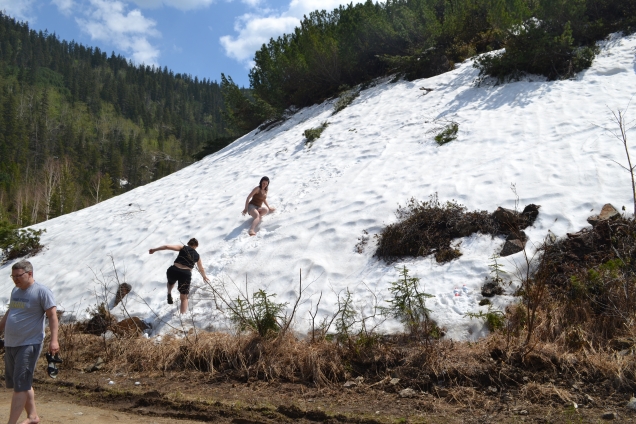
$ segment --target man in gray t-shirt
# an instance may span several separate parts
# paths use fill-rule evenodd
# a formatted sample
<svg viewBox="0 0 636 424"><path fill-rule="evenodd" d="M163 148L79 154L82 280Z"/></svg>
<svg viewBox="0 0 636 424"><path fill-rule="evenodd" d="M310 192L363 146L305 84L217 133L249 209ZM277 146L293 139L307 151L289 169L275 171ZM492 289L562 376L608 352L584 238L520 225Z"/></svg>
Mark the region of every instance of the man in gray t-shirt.
<svg viewBox="0 0 636 424"><path fill-rule="evenodd" d="M36 410L33 390L32 386L33 374L37 360L41 352L44 338L45 317L48 318L51 332L51 338L48 351L52 354L59 352L58 333L58 324L55 301L52 292L47 287L35 282L33 275L33 268L30 262L23 260L13 265L11 276L16 287L12 290L9 309L0 321L0 331L5 331L5 375L6 387L14 389L9 420L8 424L16 424L24 409L27 414L27 422L36 423L40 421Z"/></svg>

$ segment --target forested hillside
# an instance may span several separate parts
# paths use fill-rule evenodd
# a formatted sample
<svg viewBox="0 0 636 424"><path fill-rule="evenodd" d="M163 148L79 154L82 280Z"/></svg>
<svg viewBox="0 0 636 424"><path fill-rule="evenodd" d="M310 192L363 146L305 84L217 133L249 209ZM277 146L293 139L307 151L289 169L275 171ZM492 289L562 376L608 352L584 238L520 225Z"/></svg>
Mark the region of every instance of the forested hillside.
<svg viewBox="0 0 636 424"><path fill-rule="evenodd" d="M544 75L549 79L567 78L590 66L595 55L595 42L616 31L632 32L636 26L636 2L621 0L390 0L375 3L369 0L364 3L342 6L332 11L316 11L307 16L293 32L272 40L255 53L255 65L249 73L255 108L250 108L239 102L229 110L242 122L251 122L257 109L262 115L263 105L271 107L269 117L275 119L289 106L302 107L317 103L378 77L392 74L412 79L434 76L453 69L456 64L477 54L502 49L506 50L478 61L482 76L492 76L504 80L528 73Z"/></svg>
<svg viewBox="0 0 636 424"><path fill-rule="evenodd" d="M80 209L167 175L194 161L193 156L205 147L208 154L228 144L227 129L222 115L223 101L220 86L215 81L174 73L168 69L134 65L121 56L109 55L99 49L61 40L53 34L33 31L25 24L0 13L0 220L20 226L25 226Z"/></svg>

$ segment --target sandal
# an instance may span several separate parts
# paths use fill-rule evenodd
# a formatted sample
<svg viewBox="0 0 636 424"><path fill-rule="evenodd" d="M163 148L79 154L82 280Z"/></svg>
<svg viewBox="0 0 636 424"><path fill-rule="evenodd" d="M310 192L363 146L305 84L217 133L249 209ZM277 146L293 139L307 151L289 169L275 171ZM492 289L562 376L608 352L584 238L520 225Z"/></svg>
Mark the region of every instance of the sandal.
<svg viewBox="0 0 636 424"><path fill-rule="evenodd" d="M173 299L171 293L168 293L167 298L167 303L169 304L173 304Z"/></svg>
<svg viewBox="0 0 636 424"><path fill-rule="evenodd" d="M47 351L46 355L47 363L48 361L47 373L51 378L55 379L57 376L59 371L57 367L57 364L61 363L64 361L60 358L59 357L59 352L54 355Z"/></svg>

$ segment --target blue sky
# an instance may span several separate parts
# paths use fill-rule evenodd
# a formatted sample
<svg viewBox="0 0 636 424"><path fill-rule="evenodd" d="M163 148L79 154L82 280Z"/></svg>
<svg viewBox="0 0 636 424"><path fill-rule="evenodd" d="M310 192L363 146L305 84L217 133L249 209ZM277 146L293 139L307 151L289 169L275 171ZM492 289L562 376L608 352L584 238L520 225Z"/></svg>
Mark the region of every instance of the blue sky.
<svg viewBox="0 0 636 424"><path fill-rule="evenodd" d="M166 66L176 73L188 73L195 76L219 81L221 72L232 77L237 84L249 86L248 73L254 53L262 44L270 39L292 31L298 24L303 15L317 9L331 10L341 4L347 4L345 0L0 0L0 10L18 19L28 21L31 28L55 33L62 39L73 40L89 46L96 46L108 53L114 51L138 63Z"/></svg>

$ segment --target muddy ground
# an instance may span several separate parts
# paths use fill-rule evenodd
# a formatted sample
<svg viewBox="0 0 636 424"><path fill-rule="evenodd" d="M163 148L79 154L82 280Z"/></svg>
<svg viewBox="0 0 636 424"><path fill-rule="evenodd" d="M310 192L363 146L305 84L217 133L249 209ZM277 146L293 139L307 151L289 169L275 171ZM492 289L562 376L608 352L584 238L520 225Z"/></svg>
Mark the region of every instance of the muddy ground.
<svg viewBox="0 0 636 424"><path fill-rule="evenodd" d="M223 423L250 424L280 422L375 423L597 423L612 420L616 422L636 422L636 415L626 408L630 395L623 393L607 393L603 387L575 384L567 388L568 382L556 380L540 387L548 393L555 392L551 400L537 404L525 400L523 387L514 391L474 390L467 387L452 389L438 393L417 392L410 398L400 397L400 384L393 385L388 381L364 382L350 388L339 386L318 388L296 383L252 381L243 382L226 380L222 375L197 372L183 372L152 375L130 374L86 373L75 370L62 370L56 380L48 378L40 365L34 384L37 404L44 423L72 422L97 424L118 422L179 423ZM11 395L10 390L4 390L0 396L0 420L6 419ZM563 398L587 399L586 404L574 405Z"/></svg>

